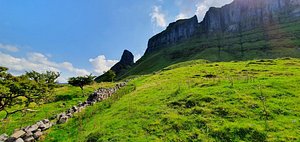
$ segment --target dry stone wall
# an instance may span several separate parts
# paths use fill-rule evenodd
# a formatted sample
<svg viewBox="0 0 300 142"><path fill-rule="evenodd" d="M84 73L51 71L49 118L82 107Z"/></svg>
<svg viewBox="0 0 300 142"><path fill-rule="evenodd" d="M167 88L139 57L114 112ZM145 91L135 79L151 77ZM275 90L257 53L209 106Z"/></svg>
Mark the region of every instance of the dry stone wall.
<svg viewBox="0 0 300 142"><path fill-rule="evenodd" d="M6 134L4 134L0 135L0 142L31 142L38 141L40 137L45 133L43 132L55 125L66 123L69 119L73 117L75 113L79 113L80 112L87 107L90 106L94 105L96 103L106 99L113 95L115 92L126 85L125 81L124 83L122 83L116 84L116 86L112 88L101 88L92 93L85 102L79 102L79 104L74 106L66 111L56 115L56 116L49 120L50 119L44 119L35 123L35 124L16 130L15 131L10 137Z"/></svg>

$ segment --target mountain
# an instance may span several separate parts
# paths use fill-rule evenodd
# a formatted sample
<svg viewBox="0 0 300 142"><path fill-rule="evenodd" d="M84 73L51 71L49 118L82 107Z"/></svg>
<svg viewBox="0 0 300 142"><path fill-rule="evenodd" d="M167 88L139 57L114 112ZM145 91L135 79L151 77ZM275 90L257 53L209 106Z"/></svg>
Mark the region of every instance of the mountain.
<svg viewBox="0 0 300 142"><path fill-rule="evenodd" d="M130 51L126 50L125 49L121 57L121 60L112 67L111 68L110 70L114 71L116 74L117 75L121 73L122 71L127 69L131 67L134 63L134 56Z"/></svg>
<svg viewBox="0 0 300 142"><path fill-rule="evenodd" d="M120 61L110 68L110 70L99 76L95 78L95 81L98 82L108 82L113 80L114 76L113 74L115 74L117 76L125 72L129 69L134 65L134 56L130 51L126 50L124 50Z"/></svg>
<svg viewBox="0 0 300 142"><path fill-rule="evenodd" d="M179 20L170 24L165 30L149 39L147 49L143 57L139 60L129 69L116 76L119 79L132 75L148 74L162 69L172 64L184 61L199 59L204 59L212 61L223 61L244 60L268 58L289 57L300 57L300 0L236 0L231 3L220 8L213 7L208 10L203 20L199 23L196 16L189 19Z"/></svg>
<svg viewBox="0 0 300 142"><path fill-rule="evenodd" d="M206 14L202 22L198 23L197 17L195 16L190 19L179 20L169 25L166 30L156 35L149 40L147 49L146 54L150 52L165 46L177 43L183 40L196 36L200 37L204 35L209 35L219 33L235 33L243 31L248 31L258 27L272 25L282 23L292 19L296 19L300 17L300 0L236 0L230 4L224 6L220 8L211 7Z"/></svg>

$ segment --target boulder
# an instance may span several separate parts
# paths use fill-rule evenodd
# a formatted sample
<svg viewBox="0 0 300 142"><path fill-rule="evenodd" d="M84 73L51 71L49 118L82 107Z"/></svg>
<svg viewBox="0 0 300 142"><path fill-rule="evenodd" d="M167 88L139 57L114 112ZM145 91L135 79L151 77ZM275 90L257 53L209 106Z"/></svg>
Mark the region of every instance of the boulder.
<svg viewBox="0 0 300 142"><path fill-rule="evenodd" d="M35 140L33 136L31 136L26 138L23 140L26 142L34 142Z"/></svg>
<svg viewBox="0 0 300 142"><path fill-rule="evenodd" d="M3 142L9 138L10 137L6 134L2 134L1 136L0 134L0 142Z"/></svg>
<svg viewBox="0 0 300 142"><path fill-rule="evenodd" d="M40 131L38 131L34 133L33 136L36 140L37 139L43 135L44 134Z"/></svg>
<svg viewBox="0 0 300 142"><path fill-rule="evenodd" d="M43 123L45 124L51 122L47 119L42 120Z"/></svg>
<svg viewBox="0 0 300 142"><path fill-rule="evenodd" d="M35 131L40 127L36 124L33 125L28 127L23 130L27 132L34 132Z"/></svg>
<svg viewBox="0 0 300 142"><path fill-rule="evenodd" d="M75 111L71 108L72 109L68 109L66 113L71 113L72 115Z"/></svg>
<svg viewBox="0 0 300 142"><path fill-rule="evenodd" d="M21 138L19 138L14 142L23 142L25 141Z"/></svg>
<svg viewBox="0 0 300 142"><path fill-rule="evenodd" d="M46 127L46 125L42 122L44 121L40 121L35 124L37 124L39 129L45 129Z"/></svg>
<svg viewBox="0 0 300 142"><path fill-rule="evenodd" d="M27 138L33 135L33 133L29 131L27 132L26 133L23 137L23 138Z"/></svg>
<svg viewBox="0 0 300 142"><path fill-rule="evenodd" d="M64 115L60 117L57 123L60 124L66 123L69 117L66 115Z"/></svg>
<svg viewBox="0 0 300 142"><path fill-rule="evenodd" d="M44 131L50 128L51 126L52 128L52 123L48 122L50 123L46 123L44 128L40 130Z"/></svg>
<svg viewBox="0 0 300 142"><path fill-rule="evenodd" d="M77 112L78 110L77 106L73 106L72 109L74 112Z"/></svg>
<svg viewBox="0 0 300 142"><path fill-rule="evenodd" d="M72 113L68 113L67 115L69 118L73 117L73 114Z"/></svg>
<svg viewBox="0 0 300 142"><path fill-rule="evenodd" d="M16 139L17 139L25 135L26 133L26 132L22 130L17 130L19 131L15 131L11 136L12 137Z"/></svg>

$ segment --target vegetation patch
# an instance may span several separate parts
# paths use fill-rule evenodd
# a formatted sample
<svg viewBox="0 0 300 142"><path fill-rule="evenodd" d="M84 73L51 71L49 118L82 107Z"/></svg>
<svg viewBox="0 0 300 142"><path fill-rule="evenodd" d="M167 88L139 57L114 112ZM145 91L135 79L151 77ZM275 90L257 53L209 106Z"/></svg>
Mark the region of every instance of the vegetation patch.
<svg viewBox="0 0 300 142"><path fill-rule="evenodd" d="M300 82L300 70L294 66L286 66L287 63L298 63L300 59L289 59L256 60L236 62L218 62L218 67L214 64L198 61L182 63L176 67L153 74L136 77L129 82L129 85L121 89L111 98L86 109L83 113L77 116L66 124L62 126L53 128L46 137L44 141L156 141L255 141L259 142L268 141L300 141L298 128L300 127L300 109L298 106L300 99L299 80ZM218 78L206 78L202 76L208 74L215 74ZM247 66L249 62L256 63ZM199 77L192 77L196 75L202 75ZM261 65L265 63L273 65ZM247 73L239 73L242 70ZM203 84L214 84L212 85L201 85Z"/></svg>

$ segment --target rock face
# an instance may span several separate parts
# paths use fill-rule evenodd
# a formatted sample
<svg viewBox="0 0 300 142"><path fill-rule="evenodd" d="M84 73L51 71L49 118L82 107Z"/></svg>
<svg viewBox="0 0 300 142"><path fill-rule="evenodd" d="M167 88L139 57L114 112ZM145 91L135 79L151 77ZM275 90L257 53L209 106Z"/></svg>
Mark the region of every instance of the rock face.
<svg viewBox="0 0 300 142"><path fill-rule="evenodd" d="M198 27L198 21L197 16L191 17L193 18L187 19L179 20L173 23L169 24L169 25L166 30L156 35L149 40L148 45L146 52L147 53L154 51L160 47L178 42L183 40L189 38L194 35Z"/></svg>
<svg viewBox="0 0 300 142"><path fill-rule="evenodd" d="M169 25L166 30L158 34L151 38L148 42L148 47L146 51L146 54L151 52L162 48L172 44L177 43L183 40L194 36L197 37L201 37L220 32L231 33L250 30L262 26L266 26L290 20L299 19L300 15L300 0L236 0L229 4L224 6L220 8L213 7L209 9L204 18L202 22L198 23L197 17L195 16L190 19L183 20L179 20L176 22Z"/></svg>
<svg viewBox="0 0 300 142"><path fill-rule="evenodd" d="M278 23L287 20L287 18L293 18L299 16L300 13L299 8L299 0L236 0L230 4L224 6L220 8L210 8L206 14L203 20L200 24L201 31L205 33L220 32L231 32L246 31L258 27L262 25L266 25Z"/></svg>
<svg viewBox="0 0 300 142"><path fill-rule="evenodd" d="M111 70L113 70L117 75L121 72L123 71L121 70L125 70L131 67L134 63L134 56L130 51L126 50L125 49L122 55L121 60L112 67Z"/></svg>

